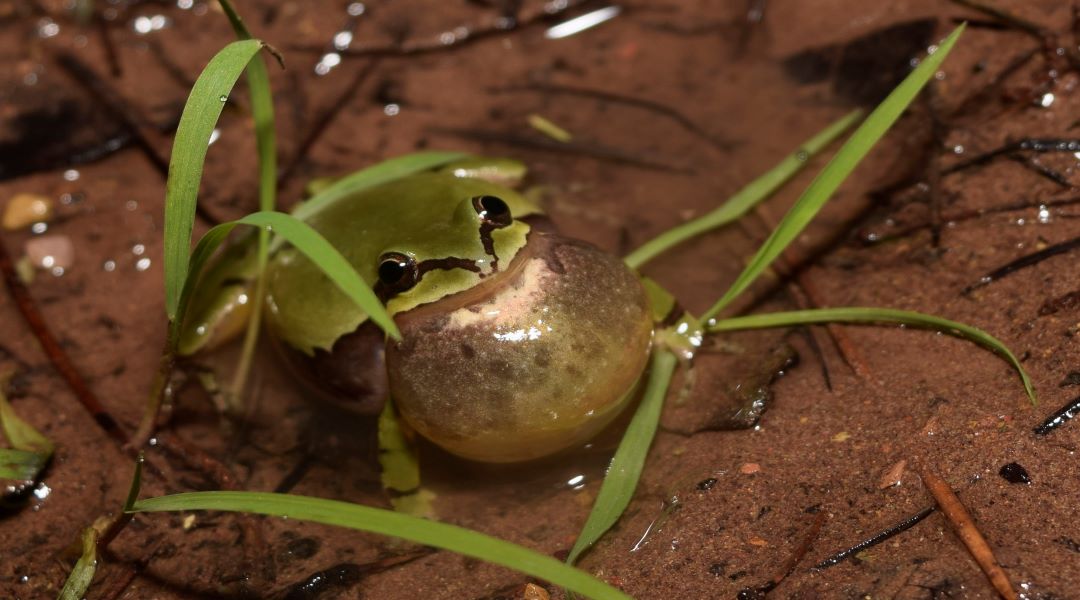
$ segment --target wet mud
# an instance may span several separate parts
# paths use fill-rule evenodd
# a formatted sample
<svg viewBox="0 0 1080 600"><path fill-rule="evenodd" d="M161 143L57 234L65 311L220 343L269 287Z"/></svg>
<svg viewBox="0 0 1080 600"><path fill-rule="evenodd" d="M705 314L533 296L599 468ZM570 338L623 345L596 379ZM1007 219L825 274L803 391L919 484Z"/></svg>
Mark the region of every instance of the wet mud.
<svg viewBox="0 0 1080 600"><path fill-rule="evenodd" d="M698 362L689 392L675 385L636 497L618 525L579 564L636 598L731 598L768 589L767 598L993 598L991 585L938 511L829 566L822 562L913 517L934 503L918 473L936 471L957 492L1023 598L1078 598L1080 554L1077 394L1080 366L1080 153L1022 141L1080 139L1076 6L1061 0L994 0L999 15L943 0L868 3L857 0L618 2L622 13L602 25L558 40L544 37L549 27L602 4L573 2L561 15L544 15L565 3L414 0L318 3L237 1L252 30L284 53L286 69L271 66L280 138L282 203L295 203L305 183L419 149L456 149L521 158L559 230L620 254L715 206L820 129L900 78L911 56L967 19L970 28L933 82L785 256L778 278L765 279L733 310L743 312L814 306L883 306L928 312L977 326L1004 341L1020 357L1041 397L1032 407L1009 365L981 347L945 335L893 327L845 327L732 334ZM64 235L76 250L70 264L36 269L28 295L89 389L123 431L136 429L165 336L161 265L164 182L161 166L186 91L210 56L233 37L216 5L202 0L97 2L88 17L60 0L0 0L0 210L19 193L39 194L56 204L48 225L0 232L0 243L16 261L36 237ZM213 513L139 515L111 544L88 598L520 598L529 579L507 569L374 536L297 522ZM228 374L238 350L229 347L185 364L168 422L146 452L162 473L147 473L144 495L223 488L290 491L386 507L374 458L371 420L341 418L297 384L266 344L254 373L252 405L242 419L225 421L195 380L203 368ZM69 549L85 526L122 506L133 463L56 372L8 290L0 294L0 367L18 370L8 394L16 411L58 445L52 464L21 510L0 512L0 598L55 598L71 564ZM473 465L424 446L423 463L439 517L560 557L570 548L594 498L618 435L610 430L583 448L523 469ZM814 159L810 168L746 221L678 247L643 268L695 313L711 305L824 160ZM255 209L257 178L247 96L238 90L227 105L205 167L197 232ZM527 124L536 113L573 134L570 144L553 141ZM73 55L109 93L95 92L64 57ZM750 413L726 420L734 405L751 406Z"/></svg>

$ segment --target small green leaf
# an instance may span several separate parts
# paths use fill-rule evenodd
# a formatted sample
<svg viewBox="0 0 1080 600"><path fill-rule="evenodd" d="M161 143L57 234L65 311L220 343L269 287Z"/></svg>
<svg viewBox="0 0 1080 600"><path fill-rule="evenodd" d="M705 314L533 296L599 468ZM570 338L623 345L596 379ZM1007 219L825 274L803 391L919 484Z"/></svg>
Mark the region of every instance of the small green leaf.
<svg viewBox="0 0 1080 600"><path fill-rule="evenodd" d="M33 481L48 462L48 456L33 451L4 448L0 450L0 479L8 479L20 481Z"/></svg>
<svg viewBox="0 0 1080 600"><path fill-rule="evenodd" d="M82 532L82 554L74 566L58 596L58 600L82 600L90 586L95 574L97 565L97 543L98 531L90 526Z"/></svg>
<svg viewBox="0 0 1080 600"><path fill-rule="evenodd" d="M703 216L668 230L627 255L624 260L631 268L637 269L650 260L674 246L693 237L735 221L755 206L770 196L807 165L811 157L815 156L846 131L862 116L862 110L855 110L832 123L801 146L769 171L746 185L717 208Z"/></svg>
<svg viewBox="0 0 1080 600"><path fill-rule="evenodd" d="M852 135L792 207L725 294L701 317L703 321L714 317L752 284L803 230L834 192L898 118L939 67L966 27L962 24L954 30L935 52L926 57L921 63L868 117Z"/></svg>
<svg viewBox="0 0 1080 600"><path fill-rule="evenodd" d="M259 40L246 40L231 43L216 54L200 75L190 93L179 122L170 161L166 193L164 233L164 260L167 314L170 320L176 320L181 294L187 275L189 253L197 198L204 162L211 135L226 101L240 75L263 45Z"/></svg>
<svg viewBox="0 0 1080 600"><path fill-rule="evenodd" d="M132 512L207 510L253 513L321 523L401 538L418 543L441 548L507 567L544 580L597 600L629 600L629 596L581 571L535 551L461 527L422 519L391 511L326 499L284 494L252 492L220 491L185 493L142 500L135 503Z"/></svg>
<svg viewBox="0 0 1080 600"><path fill-rule="evenodd" d="M645 392L637 410L622 438L610 465L590 514L569 555L566 562L571 565L608 530L614 525L630 502L645 464L645 460L657 428L661 410L677 361L676 356L666 349L654 349Z"/></svg>
<svg viewBox="0 0 1080 600"><path fill-rule="evenodd" d="M881 308L859 307L839 307L753 315L721 320L709 324L708 332L715 332L833 322L862 323L894 323L936 330L975 342L995 352L1011 364L1018 374L1032 405L1037 403L1036 393L1029 377L1016 357L1002 342L980 329L961 323L943 318L912 311Z"/></svg>

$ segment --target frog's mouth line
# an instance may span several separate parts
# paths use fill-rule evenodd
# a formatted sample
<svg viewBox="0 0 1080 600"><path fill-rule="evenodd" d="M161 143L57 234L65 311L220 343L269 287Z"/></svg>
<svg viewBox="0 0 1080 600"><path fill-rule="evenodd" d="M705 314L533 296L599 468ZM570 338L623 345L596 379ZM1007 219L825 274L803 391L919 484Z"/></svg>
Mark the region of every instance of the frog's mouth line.
<svg viewBox="0 0 1080 600"><path fill-rule="evenodd" d="M487 274L479 284L470 288L396 314L395 319L405 316L422 318L433 312L447 314L459 308L476 303L496 294L507 282L512 281L521 273L525 265L542 251L541 247L548 248L550 235L532 228L528 234L526 243L517 253L505 269ZM479 269L472 260L464 260L475 268L467 269L478 273ZM432 259L436 262L461 259Z"/></svg>

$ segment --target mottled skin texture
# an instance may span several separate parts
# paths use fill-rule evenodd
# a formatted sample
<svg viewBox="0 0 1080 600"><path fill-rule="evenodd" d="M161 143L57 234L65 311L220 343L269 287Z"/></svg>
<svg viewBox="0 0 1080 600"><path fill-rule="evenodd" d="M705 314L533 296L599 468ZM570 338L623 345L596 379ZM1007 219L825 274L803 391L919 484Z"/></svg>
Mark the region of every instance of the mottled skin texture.
<svg viewBox="0 0 1080 600"><path fill-rule="evenodd" d="M387 361L391 393L404 418L425 437L453 453L476 460L495 462L523 461L547 455L588 439L611 421L627 403L647 360L652 336L652 319L641 282L620 260L583 242L552 234L535 233L512 266L491 289L461 295L397 316L405 340L387 345Z"/></svg>

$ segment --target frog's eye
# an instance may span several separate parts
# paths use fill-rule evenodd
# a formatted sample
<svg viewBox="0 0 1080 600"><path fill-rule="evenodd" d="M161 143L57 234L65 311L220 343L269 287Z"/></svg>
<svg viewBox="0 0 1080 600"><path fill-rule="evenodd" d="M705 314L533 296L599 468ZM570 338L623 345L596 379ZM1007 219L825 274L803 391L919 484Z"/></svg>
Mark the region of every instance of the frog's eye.
<svg viewBox="0 0 1080 600"><path fill-rule="evenodd" d="M495 196L487 195L474 197L472 201L473 206L481 220L490 226L498 228L505 227L511 224L513 219L509 208L503 200Z"/></svg>
<svg viewBox="0 0 1080 600"><path fill-rule="evenodd" d="M403 292L413 287L419 278L418 268L414 258L398 252L388 252L381 257L378 269L378 276L384 290L392 294Z"/></svg>

